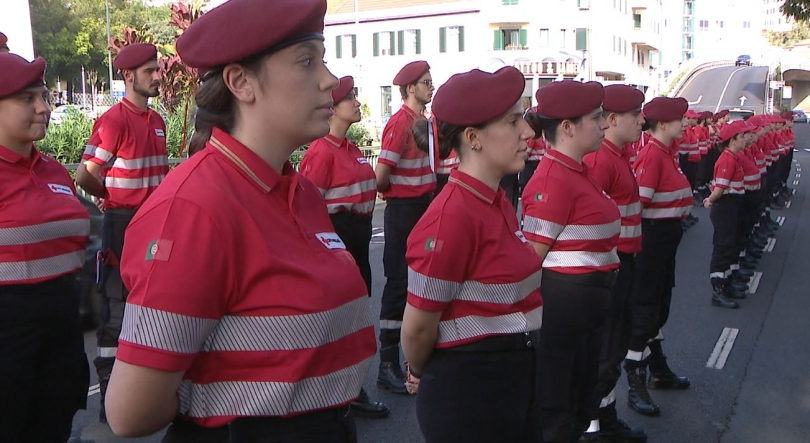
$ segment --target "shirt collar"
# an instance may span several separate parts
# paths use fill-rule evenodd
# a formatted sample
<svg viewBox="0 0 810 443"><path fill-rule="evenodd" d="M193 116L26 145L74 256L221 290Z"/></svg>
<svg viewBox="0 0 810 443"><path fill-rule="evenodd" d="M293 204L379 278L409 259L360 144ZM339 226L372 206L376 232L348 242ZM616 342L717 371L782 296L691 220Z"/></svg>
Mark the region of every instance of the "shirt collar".
<svg viewBox="0 0 810 443"><path fill-rule="evenodd" d="M669 148L664 145L661 141L654 137L650 137L649 142L662 151L667 154L669 154L670 150Z"/></svg>
<svg viewBox="0 0 810 443"><path fill-rule="evenodd" d="M736 159L737 157L737 155L729 149L724 149L722 153L720 154L725 154L727 153L732 156L732 157Z"/></svg>
<svg viewBox="0 0 810 443"><path fill-rule="evenodd" d="M608 149L608 150L614 154L619 157L623 157L622 156L624 149L617 146L613 143L608 140L609 139L604 139L602 145Z"/></svg>
<svg viewBox="0 0 810 443"><path fill-rule="evenodd" d="M25 164L28 166L30 166L37 162L41 157L40 153L35 146L32 146L32 150L30 158L28 159L16 152L1 145L0 146L0 159L12 164L21 163Z"/></svg>
<svg viewBox="0 0 810 443"><path fill-rule="evenodd" d="M498 194L502 192L499 187L498 191L495 191L481 181L455 169L451 171L448 181L453 183L469 192L481 200L489 204L493 204L497 200Z"/></svg>
<svg viewBox="0 0 810 443"><path fill-rule="evenodd" d="M544 155L544 156L565 166L575 171L580 172L584 171L583 165L556 150L550 149Z"/></svg>
<svg viewBox="0 0 810 443"><path fill-rule="evenodd" d="M348 138L341 139L332 135L333 134L327 134L324 138L327 142L334 146L339 148L348 149Z"/></svg>
<svg viewBox="0 0 810 443"><path fill-rule="evenodd" d="M274 170L269 164L240 142L224 131L218 128L214 128L209 142L212 147L224 155L231 161L251 179L263 190L268 193L279 184L282 177L295 173L294 169L289 161L285 162L282 172L283 176Z"/></svg>
<svg viewBox="0 0 810 443"><path fill-rule="evenodd" d="M121 104L127 109L131 112L142 116L148 113L149 109L145 110L141 108L134 104L125 97L121 99Z"/></svg>
<svg viewBox="0 0 810 443"><path fill-rule="evenodd" d="M419 117L417 113L406 105L404 103L401 108L408 116L415 120Z"/></svg>

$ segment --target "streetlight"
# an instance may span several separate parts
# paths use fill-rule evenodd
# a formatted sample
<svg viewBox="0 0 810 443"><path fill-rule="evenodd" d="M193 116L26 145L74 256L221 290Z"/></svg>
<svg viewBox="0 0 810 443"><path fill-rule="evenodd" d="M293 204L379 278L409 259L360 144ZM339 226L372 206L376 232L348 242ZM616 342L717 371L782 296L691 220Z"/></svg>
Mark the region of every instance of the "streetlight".
<svg viewBox="0 0 810 443"><path fill-rule="evenodd" d="M113 72L111 52L110 45L111 45L110 40L111 36L110 27L110 20L109 1L105 0L106 16L107 43L109 79L110 95L112 95L112 91L111 89L113 81Z"/></svg>

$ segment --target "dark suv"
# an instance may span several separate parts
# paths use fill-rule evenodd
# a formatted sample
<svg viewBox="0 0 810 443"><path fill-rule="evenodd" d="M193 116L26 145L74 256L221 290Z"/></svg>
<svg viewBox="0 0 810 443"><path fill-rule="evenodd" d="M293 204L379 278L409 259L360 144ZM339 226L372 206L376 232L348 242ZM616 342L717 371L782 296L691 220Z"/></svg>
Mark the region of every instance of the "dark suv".
<svg viewBox="0 0 810 443"><path fill-rule="evenodd" d="M739 55L735 63L735 66L739 66L743 65L746 66L751 66L752 64L751 56L749 55Z"/></svg>
<svg viewBox="0 0 810 443"><path fill-rule="evenodd" d="M84 266L81 272L76 275L77 282L80 292L80 314L84 325L88 328L95 327L99 319L100 299L100 295L96 289L96 257L101 248L101 227L103 215L97 207L91 200L80 195L79 199L83 206L88 210L91 220L91 224L89 240L87 245Z"/></svg>

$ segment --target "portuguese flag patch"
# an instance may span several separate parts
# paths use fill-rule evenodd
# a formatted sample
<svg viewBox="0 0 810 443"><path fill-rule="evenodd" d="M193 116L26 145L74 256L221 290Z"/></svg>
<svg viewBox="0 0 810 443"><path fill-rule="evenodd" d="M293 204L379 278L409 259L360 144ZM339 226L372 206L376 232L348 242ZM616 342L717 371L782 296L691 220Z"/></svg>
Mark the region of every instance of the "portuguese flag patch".
<svg viewBox="0 0 810 443"><path fill-rule="evenodd" d="M425 246L425 250L435 252L442 252L444 241L433 238L428 238Z"/></svg>
<svg viewBox="0 0 810 443"><path fill-rule="evenodd" d="M168 261L170 256L173 244L173 240L157 239L149 243L145 259L147 261L155 260Z"/></svg>

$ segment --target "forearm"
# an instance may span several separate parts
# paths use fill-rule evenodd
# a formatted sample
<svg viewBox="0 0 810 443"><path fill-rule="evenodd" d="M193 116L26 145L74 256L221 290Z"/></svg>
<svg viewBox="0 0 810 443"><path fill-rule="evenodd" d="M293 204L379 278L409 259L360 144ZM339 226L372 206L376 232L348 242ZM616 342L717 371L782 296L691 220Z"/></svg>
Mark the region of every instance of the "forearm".
<svg viewBox="0 0 810 443"><path fill-rule="evenodd" d="M419 322L419 324L409 321L409 317L412 317L414 308L409 305L406 308L401 335L401 345L406 358L409 364L416 372L421 373L429 360L432 354L436 344L438 333L438 317L435 325Z"/></svg>
<svg viewBox="0 0 810 443"><path fill-rule="evenodd" d="M720 199L724 194L725 193L725 189L715 187L712 191L710 195L707 199L708 199L710 203L713 203Z"/></svg>
<svg viewBox="0 0 810 443"><path fill-rule="evenodd" d="M159 431L171 423L178 413L179 399L177 391L183 372L172 373L131 365L119 360L113 370L105 401L106 410L108 421L114 433L120 437L137 437L150 435Z"/></svg>
<svg viewBox="0 0 810 443"><path fill-rule="evenodd" d="M76 172L76 182L83 190L97 198L105 198L107 192L102 178L99 173L90 172L90 168L94 171L99 168L97 165L88 161L79 166Z"/></svg>

